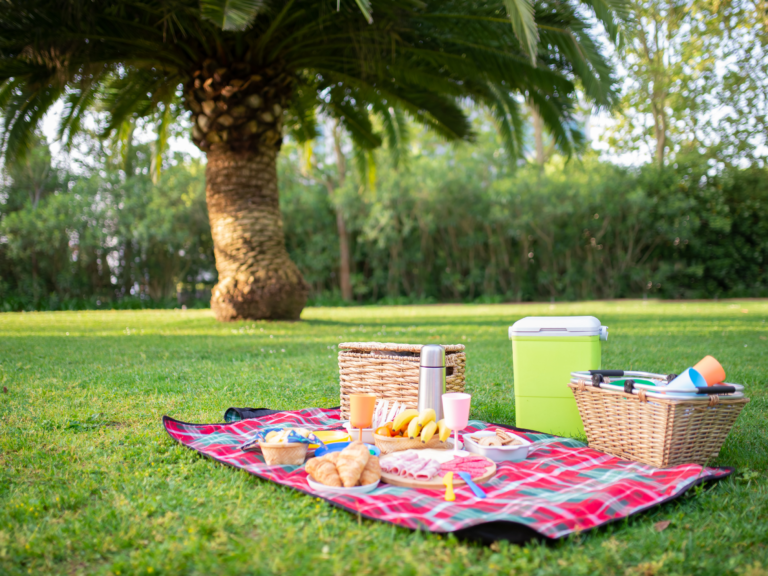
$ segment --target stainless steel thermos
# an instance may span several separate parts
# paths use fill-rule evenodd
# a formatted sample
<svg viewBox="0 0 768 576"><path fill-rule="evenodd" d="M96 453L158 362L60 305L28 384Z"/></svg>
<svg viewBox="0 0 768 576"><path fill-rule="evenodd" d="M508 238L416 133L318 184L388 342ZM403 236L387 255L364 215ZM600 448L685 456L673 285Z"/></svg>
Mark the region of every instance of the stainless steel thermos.
<svg viewBox="0 0 768 576"><path fill-rule="evenodd" d="M438 421L443 418L442 397L446 390L445 351L444 347L440 345L426 345L421 348L418 403L419 412L430 408L434 409Z"/></svg>

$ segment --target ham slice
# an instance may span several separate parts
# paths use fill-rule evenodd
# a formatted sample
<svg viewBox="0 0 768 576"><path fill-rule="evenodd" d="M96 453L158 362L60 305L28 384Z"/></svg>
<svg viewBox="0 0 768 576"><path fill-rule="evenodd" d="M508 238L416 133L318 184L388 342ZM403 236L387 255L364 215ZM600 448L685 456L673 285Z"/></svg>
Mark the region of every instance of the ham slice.
<svg viewBox="0 0 768 576"><path fill-rule="evenodd" d="M381 467L384 472L402 475L403 470L405 470L409 462L419 459L416 454L405 452L407 453L399 454L387 458L380 462Z"/></svg>
<svg viewBox="0 0 768 576"><path fill-rule="evenodd" d="M429 460L426 466L419 471L414 477L416 480L420 480L427 481L433 478L440 470L440 463L435 460Z"/></svg>
<svg viewBox="0 0 768 576"><path fill-rule="evenodd" d="M451 459L441 464L440 460L427 457L420 457L417 451L408 451L388 456L380 463L383 471L392 474L396 474L404 478L410 478L421 481L429 481L438 475L443 476L447 471L458 472L466 472L475 478L483 475L489 466L489 462L485 458L477 456L455 456Z"/></svg>
<svg viewBox="0 0 768 576"><path fill-rule="evenodd" d="M421 471L427 467L430 461L426 459L416 458L417 459L407 462L406 468L400 473L401 476L408 477L416 479L418 475Z"/></svg>
<svg viewBox="0 0 768 576"><path fill-rule="evenodd" d="M421 458L414 452L406 452L405 454L387 457L381 464L381 467L384 472L395 474L405 478L411 478L419 480L429 480L435 476L440 470L440 463L430 458Z"/></svg>

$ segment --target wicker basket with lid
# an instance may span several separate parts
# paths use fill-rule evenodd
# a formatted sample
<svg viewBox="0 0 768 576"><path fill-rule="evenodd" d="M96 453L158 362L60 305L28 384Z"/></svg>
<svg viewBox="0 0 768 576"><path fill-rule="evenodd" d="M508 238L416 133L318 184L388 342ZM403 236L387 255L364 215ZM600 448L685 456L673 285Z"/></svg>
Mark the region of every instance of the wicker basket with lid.
<svg viewBox="0 0 768 576"><path fill-rule="evenodd" d="M569 385L575 397L581 419L584 425L590 448L625 459L663 468L692 463L704 465L717 457L724 442L744 406L749 402L748 398L732 398L728 396L709 395L709 401L648 398L642 390L637 394L607 390L595 387L584 378L573 378Z"/></svg>
<svg viewBox="0 0 768 576"><path fill-rule="evenodd" d="M371 342L365 343L339 343L340 399L342 420L349 418L349 394L360 393L375 394L378 399L398 402L417 409L421 345ZM466 357L462 343L455 345L443 345L446 351L446 392L464 392Z"/></svg>

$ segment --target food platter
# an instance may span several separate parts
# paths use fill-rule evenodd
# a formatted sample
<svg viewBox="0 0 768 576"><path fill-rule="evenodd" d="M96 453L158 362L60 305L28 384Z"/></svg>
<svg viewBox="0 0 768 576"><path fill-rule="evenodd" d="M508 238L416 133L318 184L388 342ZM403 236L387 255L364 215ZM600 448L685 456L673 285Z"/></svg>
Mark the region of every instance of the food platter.
<svg viewBox="0 0 768 576"><path fill-rule="evenodd" d="M435 476L428 480L421 480L408 477L404 477L394 473L381 471L381 481L394 486L410 488L417 488L439 490L444 490L443 477L445 472L441 471ZM494 476L497 470L496 464L491 460L482 456L464 451L458 451L458 455L463 457L470 456L473 458L482 458L486 461L487 465L482 475L477 476L473 474L472 479L477 485L488 481ZM454 472L453 483L453 487L461 487L467 484ZM401 453L395 453L380 456L380 461L383 467L388 459L396 457ZM440 451L449 454L454 454L453 451Z"/></svg>

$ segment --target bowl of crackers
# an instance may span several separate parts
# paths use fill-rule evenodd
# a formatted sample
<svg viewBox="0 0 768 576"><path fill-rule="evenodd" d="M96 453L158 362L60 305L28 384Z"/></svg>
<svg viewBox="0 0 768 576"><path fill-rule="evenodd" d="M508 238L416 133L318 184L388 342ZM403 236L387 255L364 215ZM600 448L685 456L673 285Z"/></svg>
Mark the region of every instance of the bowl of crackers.
<svg viewBox="0 0 768 576"><path fill-rule="evenodd" d="M526 459L532 446L531 442L509 430L495 428L463 435L464 450L484 456L495 462L518 462Z"/></svg>

